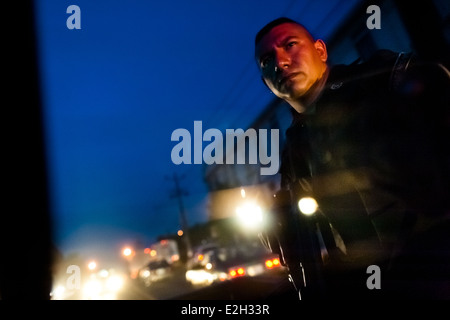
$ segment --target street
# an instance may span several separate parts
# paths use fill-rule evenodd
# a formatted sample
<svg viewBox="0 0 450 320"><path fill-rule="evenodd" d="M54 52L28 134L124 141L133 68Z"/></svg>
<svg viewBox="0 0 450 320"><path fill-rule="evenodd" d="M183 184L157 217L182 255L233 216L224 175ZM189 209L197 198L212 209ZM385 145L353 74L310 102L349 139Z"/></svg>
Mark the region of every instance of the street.
<svg viewBox="0 0 450 320"><path fill-rule="evenodd" d="M287 276L284 272L279 270L252 277L246 276L212 284L208 286L193 286L186 282L184 268L176 268L172 277L152 283L149 287L145 287L142 283L137 280L130 280L124 288L118 298L120 300L253 300L276 299L298 299L296 294L288 280Z"/></svg>

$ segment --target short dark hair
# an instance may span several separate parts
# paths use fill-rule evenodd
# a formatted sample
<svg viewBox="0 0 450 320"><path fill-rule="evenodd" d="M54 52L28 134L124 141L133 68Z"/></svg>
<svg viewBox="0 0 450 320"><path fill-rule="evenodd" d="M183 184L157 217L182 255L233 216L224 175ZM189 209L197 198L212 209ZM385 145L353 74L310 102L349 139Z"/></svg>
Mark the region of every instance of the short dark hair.
<svg viewBox="0 0 450 320"><path fill-rule="evenodd" d="M300 23L296 21L286 17L281 17L272 21L267 24L256 34L255 39L255 46L259 45L258 44L264 36L270 32L273 28L279 25L286 23L291 23L296 24L302 27L306 30L308 29L305 27Z"/></svg>

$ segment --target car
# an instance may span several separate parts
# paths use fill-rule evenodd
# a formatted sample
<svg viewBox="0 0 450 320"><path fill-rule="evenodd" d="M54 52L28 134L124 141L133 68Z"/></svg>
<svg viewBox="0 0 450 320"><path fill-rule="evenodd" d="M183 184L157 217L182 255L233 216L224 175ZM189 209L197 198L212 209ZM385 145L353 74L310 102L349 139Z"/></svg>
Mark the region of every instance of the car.
<svg viewBox="0 0 450 320"><path fill-rule="evenodd" d="M152 261L148 263L146 267L139 269L139 277L146 287L150 286L153 282L160 281L167 278L172 276L172 269L168 262L164 259L162 260Z"/></svg>
<svg viewBox="0 0 450 320"><path fill-rule="evenodd" d="M222 269L213 267L211 263L209 263L204 266L200 264L195 265L186 271L185 276L187 282L194 286L205 286L210 285L216 282L227 280L228 278L226 271Z"/></svg>
<svg viewBox="0 0 450 320"><path fill-rule="evenodd" d="M186 265L188 269L198 268L198 265L202 265L204 267L209 263L212 258L213 260L215 255L216 255L219 248L216 244L210 243L208 244L202 245L196 248L191 258L188 260Z"/></svg>
<svg viewBox="0 0 450 320"><path fill-rule="evenodd" d="M260 275L272 271L270 270L278 271L282 271L285 269L281 268L281 263L278 256L270 254L268 255L264 255L247 261L237 262L229 266L227 271L228 273L228 277L231 279L244 276L249 276L251 277Z"/></svg>
<svg viewBox="0 0 450 320"><path fill-rule="evenodd" d="M246 276L252 277L272 272L283 272L284 270L279 259L278 255L270 254L259 254L254 256L237 256L231 259L224 260L216 259L212 256L209 262L205 264L201 263L203 260L191 267L186 272L186 281L193 285L202 286L210 285L214 283Z"/></svg>

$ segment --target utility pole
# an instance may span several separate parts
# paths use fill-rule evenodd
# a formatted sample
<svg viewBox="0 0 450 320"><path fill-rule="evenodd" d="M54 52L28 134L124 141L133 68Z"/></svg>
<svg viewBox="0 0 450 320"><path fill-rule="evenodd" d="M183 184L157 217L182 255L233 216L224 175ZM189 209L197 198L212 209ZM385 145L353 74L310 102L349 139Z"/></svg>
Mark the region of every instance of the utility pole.
<svg viewBox="0 0 450 320"><path fill-rule="evenodd" d="M183 232L183 239L186 245L187 257L190 258L192 257L192 249L190 241L188 228L188 224L186 216L186 213L182 197L188 195L187 191L181 188L179 180L184 178L184 174L180 178L175 172L172 177L165 177L168 179L173 181L175 185L175 191L169 196L172 198L177 198L179 206L179 219L181 228Z"/></svg>

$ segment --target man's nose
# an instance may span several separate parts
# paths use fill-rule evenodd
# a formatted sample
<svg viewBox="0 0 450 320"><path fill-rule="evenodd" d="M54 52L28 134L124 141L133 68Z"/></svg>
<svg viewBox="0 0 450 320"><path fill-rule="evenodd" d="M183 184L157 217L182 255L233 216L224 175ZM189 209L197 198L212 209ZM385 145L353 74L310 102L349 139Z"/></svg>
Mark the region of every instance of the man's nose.
<svg viewBox="0 0 450 320"><path fill-rule="evenodd" d="M280 50L276 54L275 65L276 69L281 71L281 70L289 68L291 61L289 56L287 53Z"/></svg>

